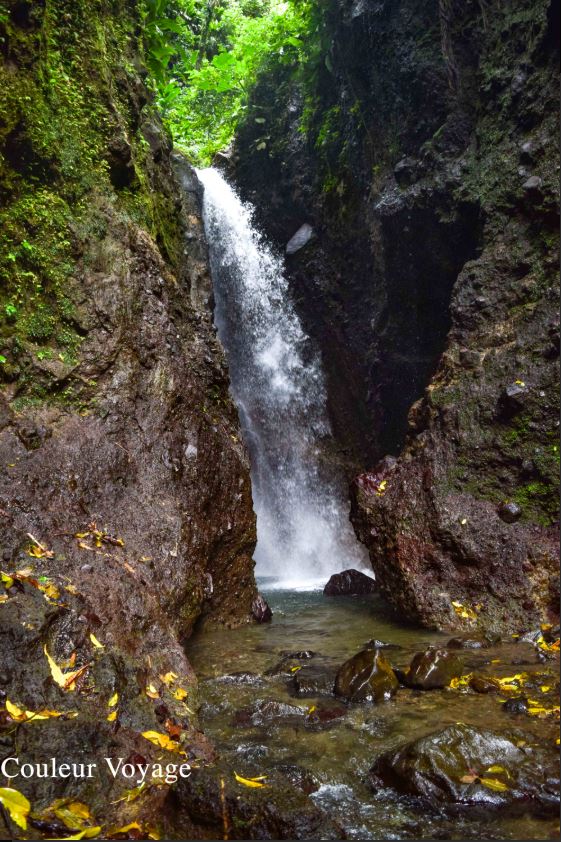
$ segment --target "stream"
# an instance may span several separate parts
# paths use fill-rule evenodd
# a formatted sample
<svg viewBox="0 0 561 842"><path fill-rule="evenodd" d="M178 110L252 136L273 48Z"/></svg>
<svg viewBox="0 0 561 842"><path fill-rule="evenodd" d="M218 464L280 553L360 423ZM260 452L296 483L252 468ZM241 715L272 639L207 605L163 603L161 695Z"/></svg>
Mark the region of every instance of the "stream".
<svg viewBox="0 0 561 842"><path fill-rule="evenodd" d="M363 778L379 753L459 721L501 733L513 730L527 743L553 746L559 730L556 723L523 716L513 717L502 710L504 696L476 694L450 690L415 691L401 688L392 700L378 704L343 705L332 696L313 695L303 698L293 697L291 670L296 667L297 674L328 675L373 638L396 647L383 650L393 666L406 667L414 653L425 649L429 644L444 644L451 636L399 624L379 596L325 598L321 591L267 591L267 581L260 580L260 587L273 609L273 623L232 630L204 630L188 642L188 654L200 681L201 725L222 756L242 775L266 774L276 767L303 776L312 799L342 825L349 839L469 838L488 839L537 839L558 838L558 821L527 814L490 811L478 815L474 808L453 818L427 809L389 789L372 792ZM556 668L538 663L534 648L525 643L508 643L482 650L462 653L466 673L473 669L502 677L523 670L551 673L550 683L555 682ZM343 709L341 717L320 723L307 713L314 705L328 713ZM316 652L312 659L283 658L282 652ZM281 707L261 705L269 700L280 703ZM298 714L283 705L297 706L302 712Z"/></svg>

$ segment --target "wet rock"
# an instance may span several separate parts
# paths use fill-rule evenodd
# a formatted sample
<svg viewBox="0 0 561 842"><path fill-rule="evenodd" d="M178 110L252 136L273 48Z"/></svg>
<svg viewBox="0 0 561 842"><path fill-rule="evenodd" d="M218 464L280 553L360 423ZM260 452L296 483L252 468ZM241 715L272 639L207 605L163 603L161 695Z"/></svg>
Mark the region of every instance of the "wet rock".
<svg viewBox="0 0 561 842"><path fill-rule="evenodd" d="M252 604L251 608L254 619L259 623L264 623L272 621L272 612L268 604L262 595L258 593Z"/></svg>
<svg viewBox="0 0 561 842"><path fill-rule="evenodd" d="M319 665L304 668L295 672L292 677L288 687L290 694L296 697L306 697L328 696L333 694L336 674L335 669Z"/></svg>
<svg viewBox="0 0 561 842"><path fill-rule="evenodd" d="M296 651L284 650L279 653L285 658L297 660L307 660L311 659L315 657L317 653L311 650L300 650Z"/></svg>
<svg viewBox="0 0 561 842"><path fill-rule="evenodd" d="M294 254L304 247L315 235L314 229L308 223L304 223L291 238L286 245L286 254L290 255Z"/></svg>
<svg viewBox="0 0 561 842"><path fill-rule="evenodd" d="M313 802L298 783L294 784L278 770L273 770L268 774L267 787L254 789L243 786L234 780L231 769L224 762L211 768L202 768L188 778L180 780L175 787L178 809L193 825L187 838L195 839L212 838L216 839L223 838L225 815L229 830L228 838L242 840L317 839L338 840L347 838L343 829ZM244 771L247 776L263 774L263 769L257 767Z"/></svg>
<svg viewBox="0 0 561 842"><path fill-rule="evenodd" d="M534 175L529 177L523 184L523 189L527 195L535 197L541 195L541 190L543 183L542 178Z"/></svg>
<svg viewBox="0 0 561 842"><path fill-rule="evenodd" d="M216 680L220 683L245 686L260 686L264 684L264 682L261 676L257 674L248 672L240 671L219 676Z"/></svg>
<svg viewBox="0 0 561 842"><path fill-rule="evenodd" d="M306 716L307 712L305 708L273 700L258 700L253 704L236 712L233 719L233 725L236 727L250 727L259 726L272 722L285 724L289 724Z"/></svg>
<svg viewBox="0 0 561 842"><path fill-rule="evenodd" d="M277 768L280 773L290 781L290 783L297 787L308 795L319 790L320 784L310 771L297 765L289 764L280 764Z"/></svg>
<svg viewBox="0 0 561 842"><path fill-rule="evenodd" d="M528 703L526 697L518 697L514 698L508 699L502 704L502 710L507 713L515 715L525 714L528 710Z"/></svg>
<svg viewBox="0 0 561 842"><path fill-rule="evenodd" d="M491 644L488 638L482 635L459 635L449 640L446 645L448 649L469 649L474 650L488 648Z"/></svg>
<svg viewBox="0 0 561 842"><path fill-rule="evenodd" d="M340 719L346 716L348 711L347 708L341 705L320 703L312 706L307 716L306 723L307 727L312 727L323 728Z"/></svg>
<svg viewBox="0 0 561 842"><path fill-rule="evenodd" d="M400 160L396 165L394 169L394 175L398 184L401 186L407 186L413 183L416 177L418 163L414 158L407 157Z"/></svg>
<svg viewBox="0 0 561 842"><path fill-rule="evenodd" d="M352 702L372 701L377 702L391 698L397 691L399 683L389 663L379 650L365 649L344 663L339 670L336 676L334 693Z"/></svg>
<svg viewBox="0 0 561 842"><path fill-rule="evenodd" d="M417 653L413 658L408 671L405 676L407 686L417 689L439 689L448 686L453 678L460 676L463 668L462 661L450 651L439 649L430 649L423 653Z"/></svg>
<svg viewBox="0 0 561 842"><path fill-rule="evenodd" d="M500 401L502 406L503 412L506 416L511 416L518 413L524 409L529 395L529 387L522 381L515 381L507 386L502 393Z"/></svg>
<svg viewBox="0 0 561 842"><path fill-rule="evenodd" d="M374 579L355 569L349 569L339 573L333 574L325 586L323 592L325 596L338 596L361 595L369 594L375 592L376 588L376 584Z"/></svg>
<svg viewBox="0 0 561 842"><path fill-rule="evenodd" d="M380 649L378 648L398 650L402 648L400 645L387 642L374 638L365 643L364 646L365 649Z"/></svg>
<svg viewBox="0 0 561 842"><path fill-rule="evenodd" d="M516 503L512 501L505 501L500 504L497 511L499 517L506 523L513 523L520 519L522 512L521 507Z"/></svg>
<svg viewBox="0 0 561 842"><path fill-rule="evenodd" d="M557 765L552 755L538 750L520 748L510 736L477 729L467 725L453 725L380 756L370 771L369 780L374 789L381 785L390 786L399 792L422 797L437 808L446 803L466 806L473 805L501 808L518 804L541 811L554 812L559 802ZM493 788L480 782L488 778L503 781L505 789ZM502 767L506 772L490 771L492 766Z"/></svg>
<svg viewBox="0 0 561 842"><path fill-rule="evenodd" d="M496 693L501 690L499 682L491 677L477 674L474 674L469 681L469 687L476 692L484 694L491 693Z"/></svg>

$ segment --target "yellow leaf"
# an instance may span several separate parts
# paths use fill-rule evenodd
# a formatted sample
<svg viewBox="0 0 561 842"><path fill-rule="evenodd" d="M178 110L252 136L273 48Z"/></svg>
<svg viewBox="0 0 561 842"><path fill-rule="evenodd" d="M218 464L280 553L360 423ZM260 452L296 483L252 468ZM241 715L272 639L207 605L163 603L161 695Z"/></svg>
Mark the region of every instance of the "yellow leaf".
<svg viewBox="0 0 561 842"><path fill-rule="evenodd" d="M10 576L2 571L0 571L0 574L1 580L4 585L6 589L10 589L13 585L14 581L13 577Z"/></svg>
<svg viewBox="0 0 561 842"><path fill-rule="evenodd" d="M7 699L5 704L6 708L12 719L23 722L28 721L46 720L46 719L59 717L63 715L61 712L50 710L43 710L36 712L28 710L24 710L20 708Z"/></svg>
<svg viewBox="0 0 561 842"><path fill-rule="evenodd" d="M546 693L550 691L551 687L547 685L542 685L540 688L540 689L542 693Z"/></svg>
<svg viewBox="0 0 561 842"><path fill-rule="evenodd" d="M68 840L80 840L86 838L94 838L99 835L102 829L103 828L99 826L87 828L74 835L64 837L65 842Z"/></svg>
<svg viewBox="0 0 561 842"><path fill-rule="evenodd" d="M508 785L501 781L497 779L493 778L480 778L481 784L492 790L500 792L502 791L506 791L509 789Z"/></svg>
<svg viewBox="0 0 561 842"><path fill-rule="evenodd" d="M46 645L44 645L44 652L49 664L52 677L56 684L64 690L69 691L75 690L75 682L79 676L83 674L90 666L86 665L72 672L64 673L49 654Z"/></svg>
<svg viewBox="0 0 561 842"><path fill-rule="evenodd" d="M86 823L93 818L88 806L82 802L78 801L69 801L63 800L54 803L58 806L53 806L53 813L64 823L66 827L72 830L89 830L90 828L85 827Z"/></svg>
<svg viewBox="0 0 561 842"><path fill-rule="evenodd" d="M113 710L115 711L110 712L107 717L106 716L107 721L112 722L116 720L117 716L117 710Z"/></svg>
<svg viewBox="0 0 561 842"><path fill-rule="evenodd" d="M132 830L137 830L142 831L141 825L137 822L132 822L124 826L118 827L112 827L107 830L107 835L112 836L121 833L126 833Z"/></svg>
<svg viewBox="0 0 561 842"><path fill-rule="evenodd" d="M302 668L301 666L294 666L290 668L290 671L294 673Z"/></svg>
<svg viewBox="0 0 561 842"><path fill-rule="evenodd" d="M179 676L173 672L169 671L164 675L160 675L160 678L166 686L170 686Z"/></svg>
<svg viewBox="0 0 561 842"><path fill-rule="evenodd" d="M487 768L486 771L488 773L504 773L508 775L509 774L507 770L503 767L499 765L495 764Z"/></svg>
<svg viewBox="0 0 561 842"><path fill-rule="evenodd" d="M468 774L466 775L465 775L460 778L460 782L468 784L470 784L477 780L477 775L473 774Z"/></svg>
<svg viewBox="0 0 561 842"><path fill-rule="evenodd" d="M122 796L112 803L115 804L120 802L124 802L129 803L136 800L143 792L148 786L144 780L140 785L129 790Z"/></svg>
<svg viewBox="0 0 561 842"><path fill-rule="evenodd" d="M104 645L100 643L93 633L90 633L89 637L92 644L97 648L104 648Z"/></svg>
<svg viewBox="0 0 561 842"><path fill-rule="evenodd" d="M158 692L156 688L153 684L149 684L145 689L145 692L148 697L152 699L159 699L160 697Z"/></svg>
<svg viewBox="0 0 561 842"><path fill-rule="evenodd" d="M185 752L181 750L180 744L178 742L171 740L169 735L153 731L147 731L142 733L142 736L154 744L161 748L181 754L185 754Z"/></svg>
<svg viewBox="0 0 561 842"><path fill-rule="evenodd" d="M188 695L187 691L184 689L180 687L179 687L172 693L173 697L179 701L183 701Z"/></svg>
<svg viewBox="0 0 561 842"><path fill-rule="evenodd" d="M239 783L251 788L258 788L266 786L262 781L262 780L266 779L266 776L261 776L260 779L256 778L255 779L247 778L240 776L235 772L234 773L235 780Z"/></svg>
<svg viewBox="0 0 561 842"><path fill-rule="evenodd" d="M78 589L72 584L68 584L70 585L65 586L65 590L73 595L77 595L78 593Z"/></svg>
<svg viewBox="0 0 561 842"><path fill-rule="evenodd" d="M116 706L119 698L119 696L118 692L115 692L111 697L108 702L108 707L112 707Z"/></svg>
<svg viewBox="0 0 561 842"><path fill-rule="evenodd" d="M312 714L317 708L317 706L316 705L312 705L308 710L308 714Z"/></svg>
<svg viewBox="0 0 561 842"><path fill-rule="evenodd" d="M0 803L8 812L13 822L23 830L27 830L27 817L30 811L31 807L30 803L24 795L15 789L11 788L0 788Z"/></svg>

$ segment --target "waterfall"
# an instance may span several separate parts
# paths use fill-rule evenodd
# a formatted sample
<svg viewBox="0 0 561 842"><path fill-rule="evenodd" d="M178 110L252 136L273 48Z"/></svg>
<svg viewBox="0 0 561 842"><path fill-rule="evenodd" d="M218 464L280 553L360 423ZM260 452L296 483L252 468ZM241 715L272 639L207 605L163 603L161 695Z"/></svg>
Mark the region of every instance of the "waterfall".
<svg viewBox="0 0 561 842"><path fill-rule="evenodd" d="M294 309L281 258L275 254L253 222L253 207L243 202L217 169L211 168L197 173L204 187L203 216L208 242L215 300L215 325L228 359L233 398L238 408L243 434L250 453L253 495L257 521L256 573L280 587L306 588L325 583L332 573L353 566L363 566L363 548L357 542L348 519L348 507L340 488L340 480L326 466L324 445L331 433L326 411L326 391L320 360Z"/></svg>

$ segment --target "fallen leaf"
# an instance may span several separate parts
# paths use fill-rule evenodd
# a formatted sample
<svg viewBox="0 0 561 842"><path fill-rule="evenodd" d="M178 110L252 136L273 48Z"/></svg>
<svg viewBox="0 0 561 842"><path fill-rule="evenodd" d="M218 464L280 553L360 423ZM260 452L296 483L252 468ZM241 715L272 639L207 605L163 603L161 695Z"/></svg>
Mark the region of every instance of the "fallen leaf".
<svg viewBox="0 0 561 842"><path fill-rule="evenodd" d="M5 705L7 711L12 719L23 722L30 721L45 720L51 718L56 718L64 715L63 713L50 710L43 710L36 712L22 709L7 699Z"/></svg>
<svg viewBox="0 0 561 842"><path fill-rule="evenodd" d="M66 827L72 830L81 830L88 829L85 824L93 818L88 806L82 802L70 800L71 801L64 800L57 802L53 805L52 813L64 823Z"/></svg>
<svg viewBox="0 0 561 842"><path fill-rule="evenodd" d="M132 830L142 831L141 825L137 822L132 822L124 826L107 828L106 835L110 838L118 834L122 834L127 833Z"/></svg>
<svg viewBox="0 0 561 842"><path fill-rule="evenodd" d="M119 696L118 692L115 692L111 697L108 702L108 707L112 707L116 706L119 698Z"/></svg>
<svg viewBox="0 0 561 842"><path fill-rule="evenodd" d="M241 784L248 787L253 788L260 788L266 785L261 781L266 780L266 776L261 776L254 778L246 778L241 776L234 772L234 776L236 781Z"/></svg>
<svg viewBox="0 0 561 842"><path fill-rule="evenodd" d="M160 678L166 686L170 686L178 677L178 675L170 671L161 676L160 674Z"/></svg>
<svg viewBox="0 0 561 842"><path fill-rule="evenodd" d="M14 583L14 578L2 571L0 571L0 576L1 580L5 587L5 588L9 590L13 585Z"/></svg>
<svg viewBox="0 0 561 842"><path fill-rule="evenodd" d="M153 684L149 684L145 689L145 692L148 697L152 699L159 699L160 697L158 692L156 688Z"/></svg>
<svg viewBox="0 0 561 842"><path fill-rule="evenodd" d="M94 646L94 647L102 649L104 648L104 645L100 643L101 642L97 639L93 633L90 633L89 637L91 642Z"/></svg>
<svg viewBox="0 0 561 842"><path fill-rule="evenodd" d="M107 721L112 722L116 720L117 716L117 710L113 710L115 711L110 712L106 718Z"/></svg>
<svg viewBox="0 0 561 842"><path fill-rule="evenodd" d="M48 661L52 677L56 684L64 690L67 691L75 691L75 681L90 667L90 663L72 672L64 673L49 654L46 645L44 645L44 652Z"/></svg>
<svg viewBox="0 0 561 842"><path fill-rule="evenodd" d="M188 692L184 689L180 687L178 687L172 694L174 698L178 700L178 701L182 701L188 696Z"/></svg>
<svg viewBox="0 0 561 842"><path fill-rule="evenodd" d="M13 822L23 830L27 830L27 820L31 807L29 800L21 793L17 790L12 788L0 788L0 803L8 812Z"/></svg>
<svg viewBox="0 0 561 842"><path fill-rule="evenodd" d="M94 838L99 835L102 829L101 825L94 827L87 828L74 835L64 837L64 842L67 840L80 840L86 838Z"/></svg>
<svg viewBox="0 0 561 842"><path fill-rule="evenodd" d="M144 780L140 785L129 790L122 796L112 803L116 804L120 802L124 802L129 803L135 801L144 791L148 786Z"/></svg>
<svg viewBox="0 0 561 842"><path fill-rule="evenodd" d="M465 775L460 778L460 782L468 784L470 784L477 780L478 776L474 774L467 774L469 775Z"/></svg>
<svg viewBox="0 0 561 842"><path fill-rule="evenodd" d="M503 767L499 765L495 764L487 768L486 771L488 773L504 773L508 775L509 774L507 770Z"/></svg>
<svg viewBox="0 0 561 842"><path fill-rule="evenodd" d="M480 778L480 783L492 790L500 792L502 791L506 791L509 789L508 785L501 781L497 779L493 778Z"/></svg>
<svg viewBox="0 0 561 842"><path fill-rule="evenodd" d="M181 748L179 743L170 739L170 737L166 734L153 731L147 731L142 733L142 736L154 744L164 749L181 754L186 754Z"/></svg>

